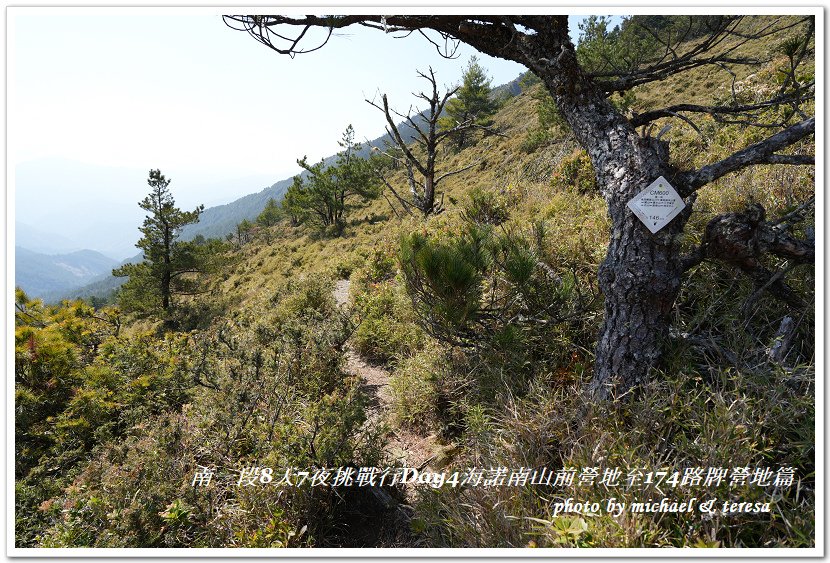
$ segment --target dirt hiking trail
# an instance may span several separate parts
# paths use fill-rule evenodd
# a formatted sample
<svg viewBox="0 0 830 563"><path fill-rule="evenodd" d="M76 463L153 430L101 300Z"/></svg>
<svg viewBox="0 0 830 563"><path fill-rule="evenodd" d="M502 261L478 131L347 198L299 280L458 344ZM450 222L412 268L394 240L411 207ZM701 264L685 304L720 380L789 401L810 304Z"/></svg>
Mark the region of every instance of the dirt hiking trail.
<svg viewBox="0 0 830 563"><path fill-rule="evenodd" d="M356 351L351 344L347 343L345 351L347 373L362 378L362 389L371 398L367 414L370 422L385 424L390 430L387 446L388 461L419 469L426 469L441 451L434 435L423 437L409 430L397 427L393 420L393 401L392 390L389 383L391 373L382 366L371 364ZM350 280L338 280L335 285L334 298L339 307L347 310Z"/></svg>

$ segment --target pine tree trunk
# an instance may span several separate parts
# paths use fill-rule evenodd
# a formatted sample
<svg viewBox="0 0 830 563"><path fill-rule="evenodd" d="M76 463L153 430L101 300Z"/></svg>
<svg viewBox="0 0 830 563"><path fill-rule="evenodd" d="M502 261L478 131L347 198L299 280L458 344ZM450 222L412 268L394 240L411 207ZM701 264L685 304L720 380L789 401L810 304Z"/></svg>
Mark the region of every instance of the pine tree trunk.
<svg viewBox="0 0 830 563"><path fill-rule="evenodd" d="M606 257L599 269L599 286L605 298L604 321L597 340L594 375L589 388L594 396L601 399L622 395L647 379L649 372L658 362L669 327L671 309L680 289L682 272L677 236L681 231L688 215L684 212L656 234L652 234L626 206L626 202L661 174L636 177L629 187L621 185L616 188L627 195L609 202L609 212L612 223L610 240Z"/></svg>
<svg viewBox="0 0 830 563"><path fill-rule="evenodd" d="M607 255L599 269L599 286L605 298L605 318L597 340L594 376L589 385L590 392L599 399L617 397L646 380L650 371L658 362L669 325L669 314L679 291L682 271L677 235L682 232L691 206L656 234L652 234L626 206L629 201L658 177L663 176L671 183L675 172L668 164L668 146L654 139L641 137L581 72L570 42L564 36L559 40L566 44L557 60L558 66L534 68L555 99L557 106L592 161L599 189L607 204L611 225Z"/></svg>
<svg viewBox="0 0 830 563"><path fill-rule="evenodd" d="M424 179L424 188L423 207L421 210L425 216L431 215L434 210L435 196L434 177L427 175Z"/></svg>
<svg viewBox="0 0 830 563"><path fill-rule="evenodd" d="M165 270L162 275L161 283L161 287L162 307L164 311L168 310L170 306L170 278L171 278L169 270ZM166 262L165 266L168 267L169 266Z"/></svg>
<svg viewBox="0 0 830 563"><path fill-rule="evenodd" d="M164 254L163 259L163 269L161 281L161 286L162 308L166 313L170 307L171 264L171 253L172 235L171 228L166 224L164 224L164 243L163 250Z"/></svg>

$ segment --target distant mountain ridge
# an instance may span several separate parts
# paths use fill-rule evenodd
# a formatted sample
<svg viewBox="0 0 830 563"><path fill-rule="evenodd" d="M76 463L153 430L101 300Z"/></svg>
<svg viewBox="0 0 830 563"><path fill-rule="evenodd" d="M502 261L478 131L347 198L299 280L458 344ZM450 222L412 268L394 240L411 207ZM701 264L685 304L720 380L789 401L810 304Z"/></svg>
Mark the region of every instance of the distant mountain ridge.
<svg viewBox="0 0 830 563"><path fill-rule="evenodd" d="M15 221L15 245L22 247L34 252L45 254L65 254L77 251L84 248L75 241L65 236L51 232L44 231L38 228L23 222Z"/></svg>
<svg viewBox="0 0 830 563"><path fill-rule="evenodd" d="M203 211L198 223L186 226L181 235L183 240L190 240L199 235L209 238L222 238L234 231L236 225L245 220L253 221L262 211L270 198L280 201L293 181L293 177L277 182L257 193L244 196L227 204L208 208ZM521 93L521 81L526 72L509 82L495 87L491 91L491 98L513 97ZM392 139L387 133L375 139L363 144L362 149L357 154L362 157L368 157L374 147L382 148L387 143L392 143ZM416 138L415 128L405 121L397 125L402 138L407 141ZM422 113L412 117L420 124L426 121ZM334 162L338 155L332 155L322 159L328 164ZM317 162L314 158L310 158L311 163Z"/></svg>
<svg viewBox="0 0 830 563"><path fill-rule="evenodd" d="M66 291L84 286L95 279L111 272L112 268L118 266L118 262L98 252L90 250L82 250L64 254L43 254L18 246L15 249L15 283L32 297L44 297L48 294Z"/></svg>
<svg viewBox="0 0 830 563"><path fill-rule="evenodd" d="M271 198L279 202L293 182L293 176L275 183L259 192L247 195L226 204L207 208L201 213L199 222L185 227L181 234L182 240L191 240L200 235L206 238L223 238L234 231L237 225L244 220L254 221ZM108 272L90 280L84 285L64 290L52 291L45 294L45 298L53 302L73 298L100 297L109 294L120 286L127 278L114 278ZM521 81L526 72L509 82L495 87L491 91L491 97L496 98L512 97L521 93ZM357 154L362 157L368 157L374 147L382 148L393 140L387 133L375 139L362 143L362 149ZM415 128L405 121L397 125L402 138L408 142L416 137ZM334 154L322 159L328 164L333 163L338 155ZM426 121L422 113L412 117L419 124ZM121 263L138 262L141 258L140 254ZM318 162L312 158L310 162ZM306 175L304 170L300 175Z"/></svg>
<svg viewBox="0 0 830 563"><path fill-rule="evenodd" d="M245 220L253 221L262 211L270 198L280 201L288 187L293 183L293 177L278 182L257 193L244 196L227 204L207 208L200 215L199 222L185 227L180 235L183 240L191 240L199 235L209 238L222 238L235 229L236 225Z"/></svg>

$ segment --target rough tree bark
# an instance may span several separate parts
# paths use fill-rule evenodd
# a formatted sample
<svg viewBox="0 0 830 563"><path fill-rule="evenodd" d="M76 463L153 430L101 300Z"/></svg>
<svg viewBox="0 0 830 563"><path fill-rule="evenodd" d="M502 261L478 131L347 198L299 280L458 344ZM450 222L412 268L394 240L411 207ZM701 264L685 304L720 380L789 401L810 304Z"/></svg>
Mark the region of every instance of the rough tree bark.
<svg viewBox="0 0 830 563"><path fill-rule="evenodd" d="M735 107L676 106L628 120L608 102L607 95L704 65L748 64L729 49L718 50L724 39L731 34L745 42L749 39L736 31L741 18L726 18L712 29L710 36L698 41L686 52L679 53L669 47L661 60L625 75L607 74L588 75L579 65L568 31L568 16L418 16L225 16L229 25L246 31L263 44L285 55L306 52L322 47L300 48L300 43L308 28L321 27L332 30L356 24L389 32L431 29L440 33L445 40L462 41L487 54L523 63L541 79L582 147L586 150L593 164L599 189L607 204L611 225L607 255L599 269L599 285L605 297L605 318L597 341L594 377L589 390L600 399L620 396L645 380L660 356L662 342L668 335L670 311L680 289L685 264L677 241L693 208L696 189L728 173L750 165L762 163L809 164L813 158L774 154L813 133L814 118L806 118L764 141L699 170L679 171L670 166L668 146L657 139L637 134L635 127L665 116L682 117L679 112L734 113ZM684 198L686 209L659 232L653 235L627 207L627 202L661 175L667 179ZM301 29L292 40L271 31L280 26ZM794 27L789 24L761 28L758 38ZM758 110L767 106L763 103L748 108ZM442 45L432 40L441 53ZM803 101L801 92L796 103Z"/></svg>
<svg viewBox="0 0 830 563"><path fill-rule="evenodd" d="M632 126L608 101L604 92L582 72L568 34L567 17L558 17L536 44L525 48L525 56L530 68L543 82L553 97L560 112L591 159L600 191L607 204L611 223L611 232L606 257L599 269L599 284L605 298L604 321L597 340L594 376L589 390L600 399L608 398L612 393L620 395L642 382L659 357L663 339L668 335L669 313L680 288L683 269L677 241L692 208L694 196L687 197L685 211L657 234L652 234L627 207L628 201L661 175L673 182L676 173L669 168L667 146L656 139L640 137Z"/></svg>

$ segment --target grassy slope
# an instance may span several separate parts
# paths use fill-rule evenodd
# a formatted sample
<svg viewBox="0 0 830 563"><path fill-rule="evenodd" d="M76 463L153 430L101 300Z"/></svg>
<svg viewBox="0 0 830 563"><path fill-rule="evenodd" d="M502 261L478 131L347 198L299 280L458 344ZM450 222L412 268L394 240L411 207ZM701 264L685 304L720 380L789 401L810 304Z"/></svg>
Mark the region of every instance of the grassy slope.
<svg viewBox="0 0 830 563"><path fill-rule="evenodd" d="M224 288L229 291L238 291L247 299L253 299L277 285L280 279L290 275L321 273L334 274L338 267L347 268L372 248L395 241L401 229L411 229L422 222L418 218L397 218L384 198L379 198L363 208L353 211L343 237L323 238L314 229L303 227L295 229L282 225L273 229L271 244L261 238L243 248L241 265L227 278ZM471 169L446 179L440 186L448 211L439 220L450 221L459 214L459 206L468 191L476 187L490 190L509 191L523 190L534 195L522 204L528 207L528 216L545 201L546 197L535 192L544 189L557 161L575 149L574 141L566 139L529 154L521 151L520 146L530 128L536 126L535 102L527 93L508 101L495 117L495 125L504 136L490 136L456 154L446 153L438 173L475 164ZM406 190L406 182L402 171L391 177L391 181L403 194Z"/></svg>
<svg viewBox="0 0 830 563"><path fill-rule="evenodd" d="M558 167L579 149L566 133L529 154L522 149L523 142L537 124L533 89L508 101L494 119L503 136L485 138L457 154L445 153L442 171L476 165L442 184L447 212L429 220L396 217L382 198L352 213L343 237L327 239L310 229L281 226L243 248L240 264L224 282L224 290L238 294L244 304L263 305L285 278L303 276L345 277L372 259L378 247L394 254L399 234L416 230L451 230L460 223L460 210L470 190L479 188L500 194L511 204L511 224L525 230L536 221L545 221L548 235L545 259L572 262L590 275L604 256L608 226L604 202L595 193L580 194L558 180ZM632 413L622 428L608 426L618 415L599 410L583 425L580 441L560 430L575 424L569 413L583 409L573 401L579 387L532 391L527 400L502 404L490 420L496 440L461 436L466 445L457 463L478 459L517 465L533 458L537 435L559 441L564 464L587 465L595 461L581 444L606 443L610 459L630 466L655 464L657 458L693 465L704 459L713 464L754 463L756 455L786 456L787 448L771 449L770 440L801 440L805 428L809 428L810 395L803 396L767 382L765 371L726 378L713 389L687 386L700 378L689 363L688 351L679 355L677 377L653 384L641 409ZM541 545L628 546L675 545L737 546L757 541L755 534L775 529L778 537L800 538L793 545L809 544L810 501L781 502L782 512L799 521L745 519L738 527L690 519L669 524L647 519L595 521L586 535L542 526L548 507L538 499L499 493L474 492L450 499L423 498L418 524L437 530L424 545L524 545L530 533ZM716 214L741 209L746 202L763 203L771 216L786 210L813 193L814 173L811 167L758 167L725 177L702 190L683 242L688 247L699 240L707 222ZM733 297L752 293L747 282L721 266L705 265L691 274L678 306L678 329L690 329L715 319L712 330L741 351L765 345L740 332L745 325L734 313L740 304L712 293L714 285ZM765 132L703 121L704 139L686 124L674 119L669 134L674 162L683 169L704 165L762 138ZM633 111L642 112L675 103L726 101L731 90L731 76L720 69L704 67L664 81L638 88ZM754 54L773 60L736 77L736 90L752 91L771 78L784 59L775 55L776 45L764 45ZM666 445L676 437L675 417L683 417L696 445ZM538 524L520 525L503 520L504 515L542 517ZM401 172L391 180L405 194L405 178ZM763 335L775 329L777 308L771 315ZM729 428L749 428L747 436L737 439ZM422 360L424 354L417 355L399 368L399 372ZM656 427L652 422L667 412L675 414ZM810 141L796 150L813 151ZM500 512L486 508L502 502ZM655 123L655 132L669 120ZM641 453L651 448L655 458ZM578 530L581 519L571 520Z"/></svg>
<svg viewBox="0 0 830 563"><path fill-rule="evenodd" d="M574 163L575 143L564 133L533 152L524 152L522 143L537 124L533 91L509 100L494 118L503 136L488 137L457 154L445 154L442 171L474 166L442 184L447 212L429 220L396 217L383 197L351 213L343 237L327 238L310 228L281 225L258 233L253 241L243 246L219 285L222 295L199 298L221 307L231 326L210 357L194 353L193 361L207 361L204 378L219 377L231 382L230 392L196 388L191 405L161 421L147 420L150 430L134 429L136 440L124 442L123 460L89 464L85 480L91 491L113 485L116 493L94 492L116 506L126 502L134 520L89 512L95 505L78 487L64 492L78 503L77 521L89 523L89 542L101 536L101 529L116 530L111 545L120 545L121 526L145 543L145 523L164 517L164 535L176 545L200 545L191 534L227 545L274 546L290 531L324 519L326 505L318 497L281 499L278 488L212 488L198 491L168 478L200 461L237 463L264 450L268 454L249 463L304 465L308 459L290 457L302 450L311 421L325 415L323 428L335 432L349 420L359 426L359 404L340 377L334 345L342 334L330 290L320 279L353 276L353 298L372 300L391 292L392 312L384 311L383 326L418 337L406 305L398 280L364 284L379 255L394 256L400 234L416 230L449 233L458 230L466 195L475 187L494 192L510 206L509 227L528 232L532 224L544 221L547 234L542 259L577 269L588 284L605 252L608 226L604 201L594 193L581 193L562 178L562 162ZM521 390L511 387L510 358L480 356L476 365L465 364L464 352L441 350L428 341L391 357L396 404L419 421L418 432L442 432L441 421L432 415L442 382L465 383L480 375L497 375L488 384L497 390L484 399L462 395L452 414L462 419L462 430L442 433L449 452L441 464L519 467L607 466L638 467L798 463L800 475L809 472L813 443L811 369L786 373L761 366L755 370L729 364L709 351L695 354L680 346L669 351L664 377L656 377L636 403L617 406L584 404L579 377L590 373L590 344L577 350L566 333L556 359L529 370L533 377ZM606 516L553 518L550 501L562 492L530 487L427 491L418 496L413 524L416 546L569 546L592 547L671 546L811 545L813 495L809 478L795 499L782 493L773 516L709 519L693 515L633 516L616 520ZM753 328L764 325L757 340L738 310L752 288L724 267L704 265L691 274L677 307L674 325L683 332L699 328L747 361L763 348L782 317L781 308L753 314ZM812 192L812 167L756 168L730 176L702 191L684 243L692 244L713 214L740 207L747 199L765 204L773 215ZM755 132L737 127L709 127L706 140L677 122L670 133L674 160L684 169L718 157L750 141ZM669 82L640 88L634 111L685 100ZM283 345L287 361L297 353L299 374L277 369L260 378L259 350L267 350L266 360ZM261 417L240 417L237 408L268 414L286 404L288 422L277 430L283 438L273 440ZM78 545L77 529L57 507L51 536L57 545ZM723 83L701 68L683 79L701 88L699 102L714 98ZM293 399L294 391L320 375L337 392L306 391L315 400ZM311 278L311 287L272 301L286 279ZM602 498L608 494L598 486L572 490L574 498ZM130 471L144 463L151 476L135 491ZM181 498L199 509L174 515L172 500ZM130 336L154 328L145 320L123 329ZM320 303L325 315L307 317L303 302ZM210 343L212 329L178 337ZM405 180L401 172L390 180L405 193ZM633 501L637 492L619 491L620 500ZM232 429L249 438L228 441ZM287 376L285 388L267 378ZM599 321L595 310L582 326ZM263 398L249 399L258 386ZM755 73L771 72L777 61Z"/></svg>
<svg viewBox="0 0 830 563"><path fill-rule="evenodd" d="M573 235L580 218L597 227L592 243L601 245L605 226L603 206L595 195L586 195L581 204L590 207L591 216L585 217L572 213L572 197L556 187L552 181L557 165L579 148L567 133L559 134L559 139L528 154L522 150L522 144L537 122L534 94L537 87L509 100L495 117L495 125L503 136L490 136L456 154L446 152L438 172L459 169L474 164L471 169L445 180L441 185L448 211L438 220L453 222L469 191L477 187L510 195L515 207L512 213L515 220L526 224L536 219L553 220L553 239ZM377 245L392 244L400 232L420 224L420 220L396 218L385 199L381 198L352 212L344 235L339 238L326 238L308 228L293 229L283 226L275 228L267 242L262 237L242 250L243 261L224 283L225 291L239 292L245 301L264 295L284 277L347 270ZM698 237L706 221L718 212L737 210L747 201L757 201L772 209L782 209L794 204L813 184L812 170L804 167L757 167L729 176L701 190L688 237L693 240ZM680 120L660 120L655 123L654 132L670 121L672 128L665 137L671 142L673 161L681 168L700 166L761 138L763 131L724 128L704 119L705 140ZM720 68L701 67L690 72L638 88L632 111L640 112L677 103L712 103L712 99L725 100L730 89L731 76ZM777 57L770 63L737 75L736 89L756 87L757 81L768 78L784 60ZM774 53L775 46L766 44L747 53L765 58ZM402 171L390 178L401 194L406 192L405 178ZM757 179L772 176L774 181L761 184ZM602 255L601 249L597 248L596 259Z"/></svg>

